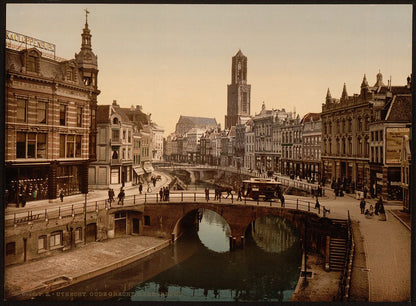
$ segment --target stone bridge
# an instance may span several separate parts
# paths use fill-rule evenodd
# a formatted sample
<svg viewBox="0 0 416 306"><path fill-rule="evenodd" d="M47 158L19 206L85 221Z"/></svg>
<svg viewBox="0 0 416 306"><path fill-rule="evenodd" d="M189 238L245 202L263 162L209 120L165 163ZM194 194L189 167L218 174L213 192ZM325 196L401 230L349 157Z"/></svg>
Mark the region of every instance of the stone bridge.
<svg viewBox="0 0 416 306"><path fill-rule="evenodd" d="M271 215L278 216L287 220L296 228L302 239L305 239L305 232L308 243L308 247L329 258L328 249L330 238L345 238L347 234L347 229L336 220L322 217L312 212L289 208L238 204L224 204L212 202L180 203L171 202L167 203L146 204L144 210L145 223L143 227L143 234L161 237L176 240L184 231L187 223L197 222L197 217L198 209L207 209L215 212L222 216L228 224L231 230L230 241L230 249L243 248L247 229L258 218Z"/></svg>

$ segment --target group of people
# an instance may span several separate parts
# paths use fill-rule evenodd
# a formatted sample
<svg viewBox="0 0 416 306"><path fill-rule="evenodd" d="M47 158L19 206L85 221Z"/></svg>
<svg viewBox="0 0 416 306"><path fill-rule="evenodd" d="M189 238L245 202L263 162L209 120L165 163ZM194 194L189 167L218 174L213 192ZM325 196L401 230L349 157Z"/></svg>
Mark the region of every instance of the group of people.
<svg viewBox="0 0 416 306"><path fill-rule="evenodd" d="M117 197L118 199L117 205L122 205L124 204L125 192L123 187L121 187ZM111 188L109 188L108 193L108 201L110 204L110 206L112 202L115 202L114 195L115 197L115 193L113 189Z"/></svg>
<svg viewBox="0 0 416 306"><path fill-rule="evenodd" d="M360 210L361 214L363 214L368 217L370 217L374 215L378 215L380 214L384 215L385 213L385 211L383 201L381 195L379 199L376 203L374 209L372 204L371 203L368 209L366 209L366 203L365 198L362 198L360 202Z"/></svg>
<svg viewBox="0 0 416 306"><path fill-rule="evenodd" d="M160 187L159 193L160 201L169 201L169 195L170 191L168 187L162 187L161 189Z"/></svg>

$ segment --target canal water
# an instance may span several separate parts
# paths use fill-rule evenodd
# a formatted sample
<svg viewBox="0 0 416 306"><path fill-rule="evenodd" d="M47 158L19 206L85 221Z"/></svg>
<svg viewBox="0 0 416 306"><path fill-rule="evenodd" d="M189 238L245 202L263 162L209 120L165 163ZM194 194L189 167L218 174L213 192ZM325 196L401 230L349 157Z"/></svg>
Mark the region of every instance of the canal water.
<svg viewBox="0 0 416 306"><path fill-rule="evenodd" d="M48 297L40 298L48 300L101 300L124 301L289 301L296 286L299 277L302 252L298 234L286 220L276 216L270 216L257 219L247 229L244 249L230 251L229 242L230 228L223 218L214 212L200 209L198 218L193 229L189 229L175 244L144 259L102 276L54 292Z"/></svg>

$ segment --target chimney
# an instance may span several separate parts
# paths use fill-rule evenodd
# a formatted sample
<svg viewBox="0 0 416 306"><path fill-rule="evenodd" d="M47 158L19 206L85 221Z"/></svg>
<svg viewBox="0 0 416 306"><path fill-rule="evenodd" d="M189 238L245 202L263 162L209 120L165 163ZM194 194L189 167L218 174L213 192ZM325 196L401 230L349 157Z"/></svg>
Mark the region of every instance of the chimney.
<svg viewBox="0 0 416 306"><path fill-rule="evenodd" d="M118 100L113 100L112 106L113 105L114 106L118 106L117 101Z"/></svg>
<svg viewBox="0 0 416 306"><path fill-rule="evenodd" d="M142 106L140 105L136 105L136 110L138 110L142 111Z"/></svg>

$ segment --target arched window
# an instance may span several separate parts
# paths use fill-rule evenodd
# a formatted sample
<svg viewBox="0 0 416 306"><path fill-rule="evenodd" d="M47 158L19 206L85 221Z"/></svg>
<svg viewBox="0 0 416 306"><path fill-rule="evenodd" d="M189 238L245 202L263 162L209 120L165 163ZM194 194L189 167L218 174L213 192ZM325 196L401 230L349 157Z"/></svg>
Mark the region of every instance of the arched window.
<svg viewBox="0 0 416 306"><path fill-rule="evenodd" d="M119 122L118 118L116 117L114 117L113 122L113 124L118 124Z"/></svg>

